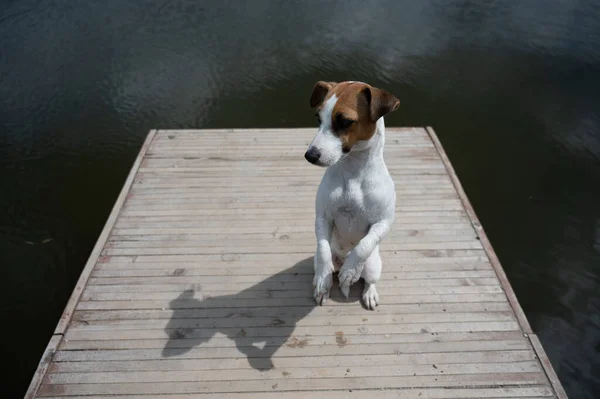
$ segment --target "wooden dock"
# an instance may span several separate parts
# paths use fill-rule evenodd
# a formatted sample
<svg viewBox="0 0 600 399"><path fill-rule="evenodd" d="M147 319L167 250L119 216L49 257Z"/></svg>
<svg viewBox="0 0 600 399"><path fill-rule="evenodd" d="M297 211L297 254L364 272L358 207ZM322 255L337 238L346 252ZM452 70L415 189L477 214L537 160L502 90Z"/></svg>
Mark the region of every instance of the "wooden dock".
<svg viewBox="0 0 600 399"><path fill-rule="evenodd" d="M378 287L381 303L375 312L364 309L360 302L360 283L353 287L350 300L343 300L336 283L326 307L316 307L312 298L312 258L316 244L314 234L314 198L323 170L307 163L302 156L316 131L312 129L199 130L151 130L32 380L26 398L85 397L89 399L288 398L439 398L566 397L537 337L532 332L498 260L432 128L387 128L385 158L397 188L397 219L392 231L382 245L383 275Z"/></svg>

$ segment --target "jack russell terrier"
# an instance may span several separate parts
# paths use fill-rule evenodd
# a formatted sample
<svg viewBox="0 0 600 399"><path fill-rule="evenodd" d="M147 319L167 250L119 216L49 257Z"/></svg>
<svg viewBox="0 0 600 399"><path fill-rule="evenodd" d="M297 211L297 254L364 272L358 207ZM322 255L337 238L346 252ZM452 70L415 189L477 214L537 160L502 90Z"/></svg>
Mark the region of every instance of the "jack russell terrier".
<svg viewBox="0 0 600 399"><path fill-rule="evenodd" d="M305 154L306 161L326 169L316 195L316 209L315 230L317 246L314 258L314 298L318 305L324 305L329 297L334 271L339 271L338 277L341 291L347 299L351 285L362 277L365 282L362 298L366 307L372 311L378 304L379 300L375 285L381 276L382 264L378 247L388 233L394 220L396 199L395 186L384 161L383 154L385 128L383 116L397 109L400 102L396 97L385 91L361 82L348 81L339 83L319 81L314 86L309 106L317 109L318 132Z"/></svg>

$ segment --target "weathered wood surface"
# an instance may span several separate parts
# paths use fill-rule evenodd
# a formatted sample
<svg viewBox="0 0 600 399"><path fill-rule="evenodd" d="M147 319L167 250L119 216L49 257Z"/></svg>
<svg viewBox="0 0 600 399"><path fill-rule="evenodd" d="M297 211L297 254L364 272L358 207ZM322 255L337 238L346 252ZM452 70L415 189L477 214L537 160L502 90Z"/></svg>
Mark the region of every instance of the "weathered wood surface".
<svg viewBox="0 0 600 399"><path fill-rule="evenodd" d="M230 398L355 398L375 395L379 398L435 398L566 397L536 336L535 338L498 261L435 134L428 128L387 129L385 158L398 188L397 222L382 246L384 273L378 286L382 304L372 313L360 305L360 283L352 289L350 301L343 299L336 286L326 307L316 307L311 297L314 205L315 191L324 170L305 163L303 155L314 129L262 130L162 130L150 132L33 378L27 397L62 398Z"/></svg>

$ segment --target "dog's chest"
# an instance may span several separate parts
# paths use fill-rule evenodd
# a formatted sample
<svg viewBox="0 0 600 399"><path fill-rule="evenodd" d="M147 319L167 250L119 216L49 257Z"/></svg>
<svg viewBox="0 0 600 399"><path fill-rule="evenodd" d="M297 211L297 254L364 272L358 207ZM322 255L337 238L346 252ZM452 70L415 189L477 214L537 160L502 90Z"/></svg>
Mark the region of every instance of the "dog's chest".
<svg viewBox="0 0 600 399"><path fill-rule="evenodd" d="M348 181L332 187L328 195L328 210L331 215L332 216L352 214L357 215L361 213L364 209L364 195L361 187L361 183L357 181Z"/></svg>
<svg viewBox="0 0 600 399"><path fill-rule="evenodd" d="M368 199L365 195L360 181L347 181L342 184L334 186L328 194L328 199L327 212L338 232L344 234L344 232L362 235L368 231L369 223Z"/></svg>

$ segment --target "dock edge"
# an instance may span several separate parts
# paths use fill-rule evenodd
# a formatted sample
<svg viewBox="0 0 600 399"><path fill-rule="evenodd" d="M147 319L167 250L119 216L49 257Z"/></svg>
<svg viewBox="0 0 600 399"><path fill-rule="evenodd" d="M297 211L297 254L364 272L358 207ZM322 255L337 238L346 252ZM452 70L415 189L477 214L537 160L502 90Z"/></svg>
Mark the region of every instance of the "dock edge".
<svg viewBox="0 0 600 399"><path fill-rule="evenodd" d="M151 129L147 135L132 166L119 195L106 222L103 227L94 247L84 267L59 320L57 325L43 354L23 399L34 399L45 376L46 372L61 341L72 317L73 312L81 296L91 274L109 237L115 223L123 205L126 200L140 165L154 138L159 129Z"/></svg>
<svg viewBox="0 0 600 399"><path fill-rule="evenodd" d="M559 399L569 399L556 373L537 336L533 332L530 325L498 258L478 218L442 145L434 130L430 125L424 127L437 150L467 213L473 227L477 234L497 276L510 304L525 335L530 342L543 367L545 373L551 384L552 388Z"/></svg>

